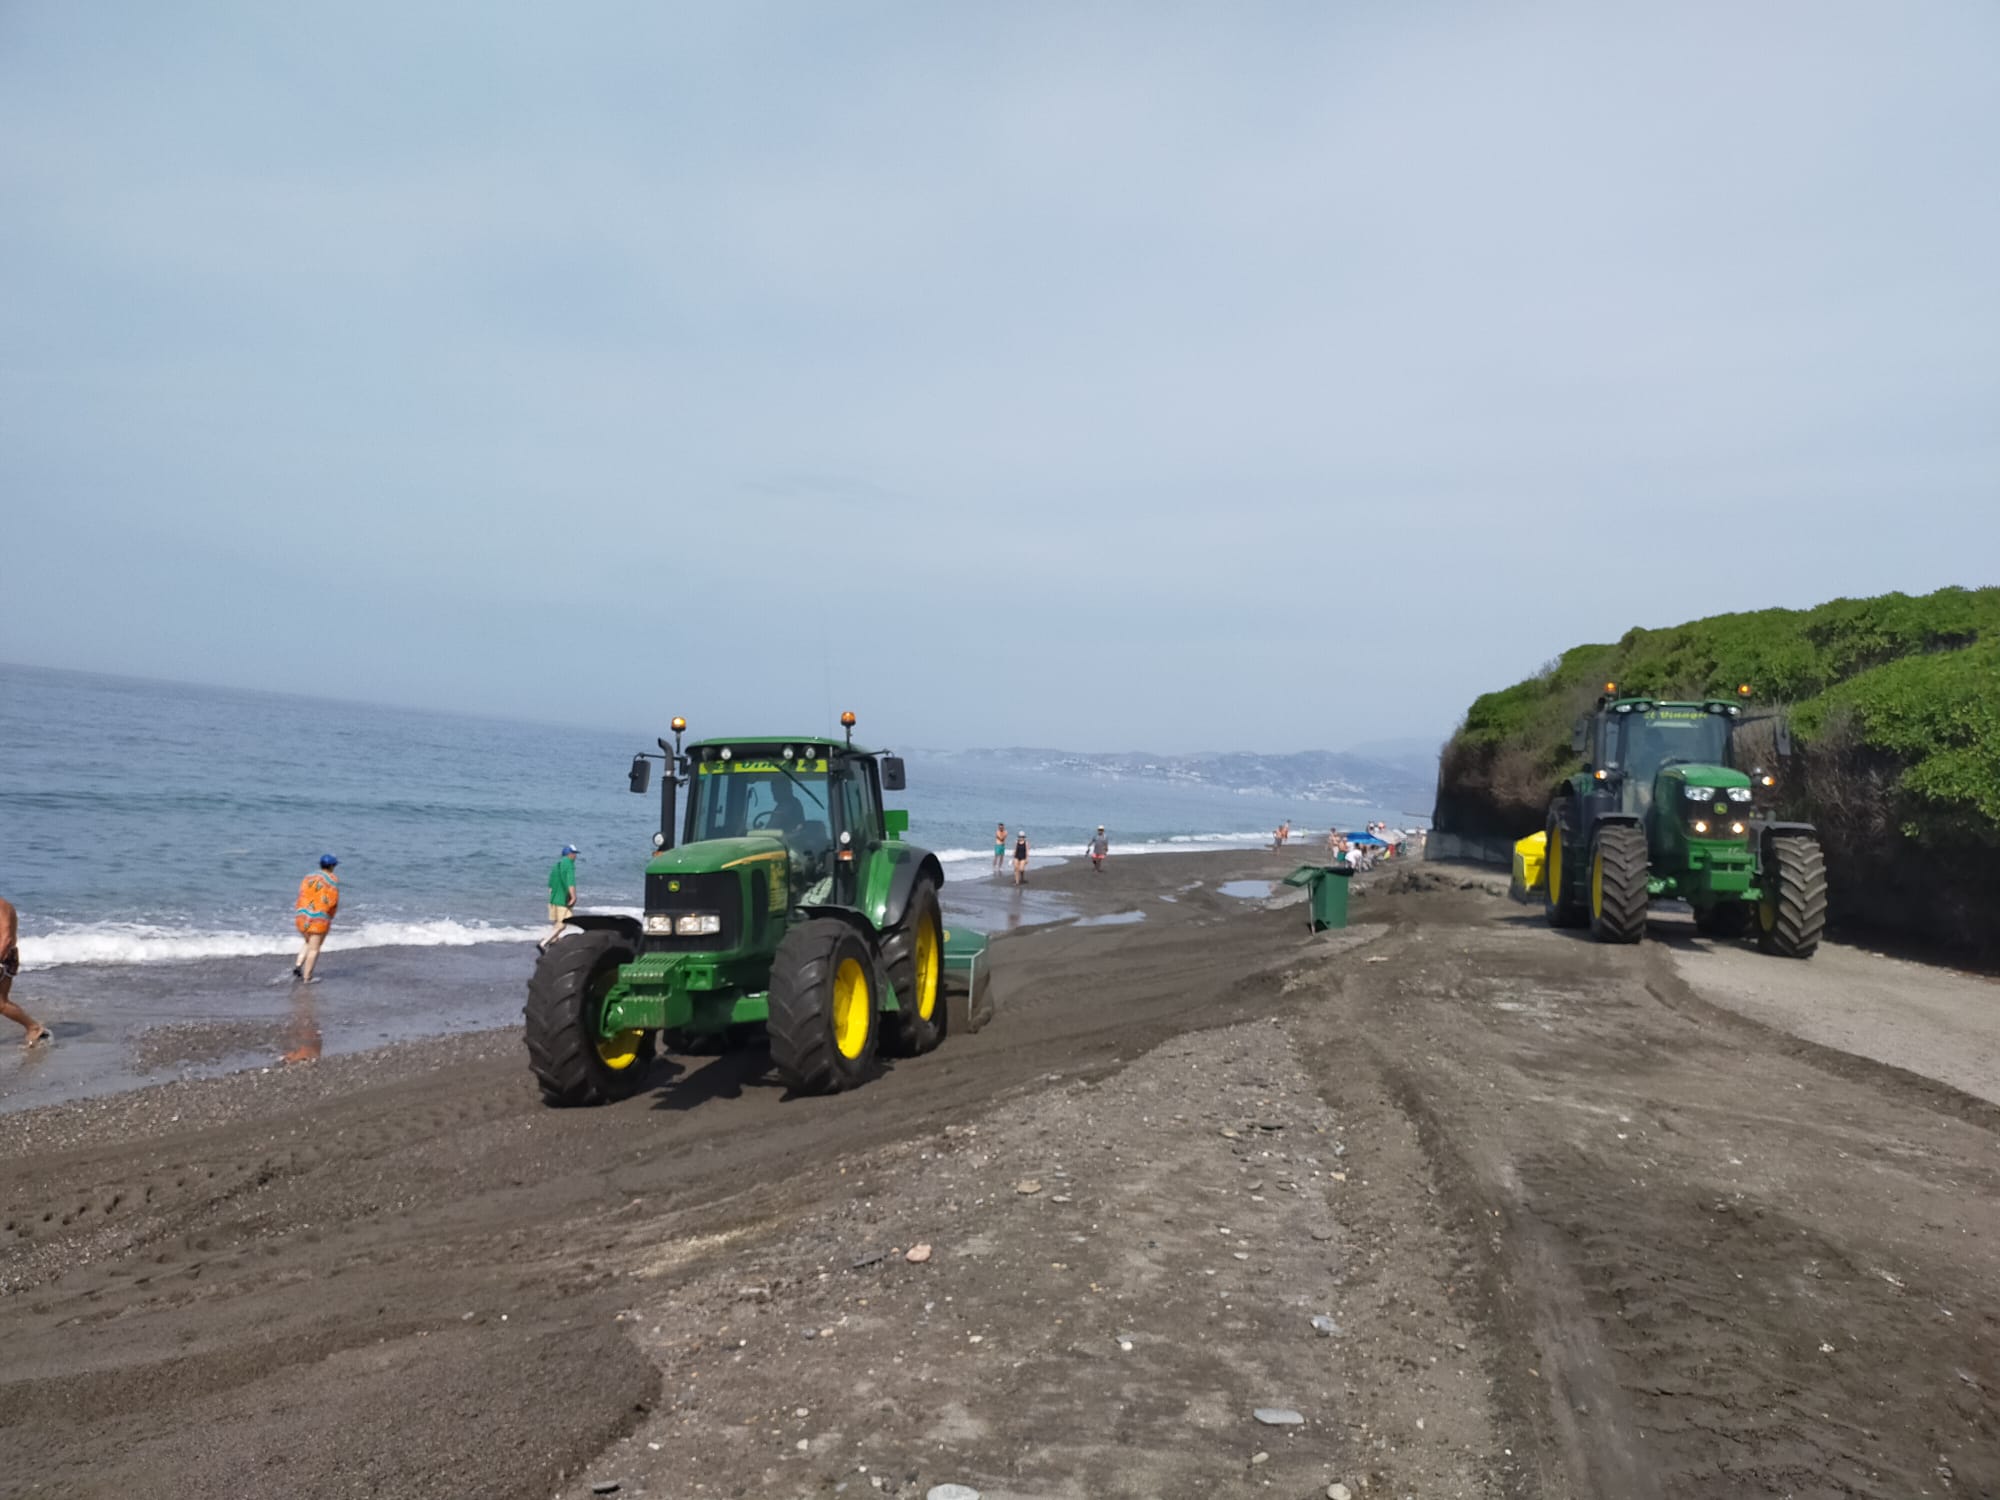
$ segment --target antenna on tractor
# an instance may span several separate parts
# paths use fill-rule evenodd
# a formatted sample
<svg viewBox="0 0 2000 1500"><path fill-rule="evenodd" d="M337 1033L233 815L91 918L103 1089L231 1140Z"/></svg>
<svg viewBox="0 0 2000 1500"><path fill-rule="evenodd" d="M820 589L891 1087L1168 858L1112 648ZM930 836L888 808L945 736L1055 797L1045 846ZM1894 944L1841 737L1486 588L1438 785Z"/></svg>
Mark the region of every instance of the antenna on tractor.
<svg viewBox="0 0 2000 1500"><path fill-rule="evenodd" d="M845 733L847 745L851 748L854 730L858 719L853 711L843 711L840 717L840 721Z"/></svg>

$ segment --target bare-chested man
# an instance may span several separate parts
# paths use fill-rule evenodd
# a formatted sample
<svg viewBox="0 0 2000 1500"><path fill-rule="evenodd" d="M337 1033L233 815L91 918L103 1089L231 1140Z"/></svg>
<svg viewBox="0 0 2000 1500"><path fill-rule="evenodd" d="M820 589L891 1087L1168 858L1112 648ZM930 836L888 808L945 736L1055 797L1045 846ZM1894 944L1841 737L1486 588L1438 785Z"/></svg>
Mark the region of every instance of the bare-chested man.
<svg viewBox="0 0 2000 1500"><path fill-rule="evenodd" d="M52 1032L21 1009L11 998L11 985L19 967L18 940L18 919L15 907L4 898L0 898L0 1015L23 1026L26 1032L24 1046L31 1048L40 1043L52 1040Z"/></svg>

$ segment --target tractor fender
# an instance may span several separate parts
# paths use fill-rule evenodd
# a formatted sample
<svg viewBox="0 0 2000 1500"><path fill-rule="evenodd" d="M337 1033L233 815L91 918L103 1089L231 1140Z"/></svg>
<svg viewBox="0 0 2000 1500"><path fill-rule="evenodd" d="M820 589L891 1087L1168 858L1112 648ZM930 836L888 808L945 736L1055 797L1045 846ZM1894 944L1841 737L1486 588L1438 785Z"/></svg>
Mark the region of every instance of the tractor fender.
<svg viewBox="0 0 2000 1500"><path fill-rule="evenodd" d="M936 856L926 851L920 859L906 860L897 865L892 874L886 902L879 925L885 931L900 924L918 880L927 878L941 889L944 882L942 868Z"/></svg>
<svg viewBox="0 0 2000 1500"><path fill-rule="evenodd" d="M638 919L628 916L604 913L580 913L571 915L564 928L574 928L579 930L612 932L628 939L636 946L643 936L642 925Z"/></svg>

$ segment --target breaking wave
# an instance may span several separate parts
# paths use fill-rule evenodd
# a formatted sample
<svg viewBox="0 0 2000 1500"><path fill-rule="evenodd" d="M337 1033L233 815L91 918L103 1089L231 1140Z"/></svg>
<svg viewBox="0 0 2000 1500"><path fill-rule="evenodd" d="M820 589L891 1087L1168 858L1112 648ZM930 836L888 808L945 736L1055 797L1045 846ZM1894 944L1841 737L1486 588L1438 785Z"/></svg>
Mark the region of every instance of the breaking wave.
<svg viewBox="0 0 2000 1500"><path fill-rule="evenodd" d="M107 922L69 926L41 936L23 936L18 940L23 968L48 968L72 964L119 965L267 955L292 955L300 942L294 931L276 929L262 932L201 931L144 924ZM458 947L497 942L534 942L546 935L546 927L518 927L445 919L413 922L367 921L348 929L336 927L324 945L330 951L399 946Z"/></svg>

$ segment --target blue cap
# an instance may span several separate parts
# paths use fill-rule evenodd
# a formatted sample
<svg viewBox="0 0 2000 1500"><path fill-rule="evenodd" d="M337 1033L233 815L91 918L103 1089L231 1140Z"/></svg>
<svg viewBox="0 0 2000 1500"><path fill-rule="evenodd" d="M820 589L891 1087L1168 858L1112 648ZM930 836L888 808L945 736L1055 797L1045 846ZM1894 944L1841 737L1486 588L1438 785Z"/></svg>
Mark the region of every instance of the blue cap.
<svg viewBox="0 0 2000 1500"><path fill-rule="evenodd" d="M322 868L331 868L339 864L336 856L331 853L326 853L321 856L319 863Z"/></svg>
<svg viewBox="0 0 2000 1500"><path fill-rule="evenodd" d="M579 852L576 846L572 844L565 844L560 852L564 856L574 856Z"/></svg>

